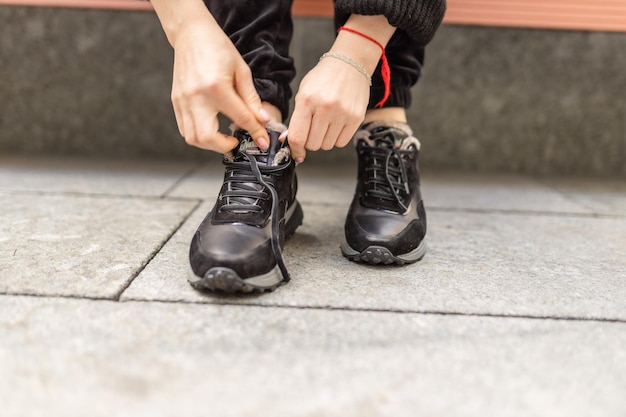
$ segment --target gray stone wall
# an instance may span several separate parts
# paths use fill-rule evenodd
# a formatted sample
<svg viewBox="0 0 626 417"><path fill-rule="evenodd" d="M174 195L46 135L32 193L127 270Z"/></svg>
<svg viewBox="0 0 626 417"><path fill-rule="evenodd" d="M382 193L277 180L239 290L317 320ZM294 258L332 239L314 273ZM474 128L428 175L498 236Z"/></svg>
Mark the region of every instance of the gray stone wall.
<svg viewBox="0 0 626 417"><path fill-rule="evenodd" d="M508 171L546 174L551 173L594 175L609 174L626 175L626 71L626 56L620 52L626 50L626 34L539 30L497 29L470 27L444 27L431 46L427 64L427 73L416 90L416 103L412 118L423 134L428 156L434 165L486 171Z"/></svg>
<svg viewBox="0 0 626 417"><path fill-rule="evenodd" d="M624 116L626 105L626 55L626 34L610 33L444 26L428 49L425 75L415 88L410 120L423 145L422 167L429 169L448 169L493 172L520 172L541 174L626 175L626 122ZM0 6L0 69L0 153L160 158L203 159L208 153L187 147L178 135L169 100L173 54L153 13L141 12L37 8ZM331 21L324 19L298 18L292 49L300 74L315 63L334 38ZM354 158L351 148L311 154L311 160Z"/></svg>
<svg viewBox="0 0 626 417"><path fill-rule="evenodd" d="M170 75L173 55L153 13L37 8L0 7L0 26L3 34L0 40L0 55L2 74L0 81L0 151L36 154L66 154L158 157L163 156L190 157L187 147L176 136L176 129L169 103Z"/></svg>

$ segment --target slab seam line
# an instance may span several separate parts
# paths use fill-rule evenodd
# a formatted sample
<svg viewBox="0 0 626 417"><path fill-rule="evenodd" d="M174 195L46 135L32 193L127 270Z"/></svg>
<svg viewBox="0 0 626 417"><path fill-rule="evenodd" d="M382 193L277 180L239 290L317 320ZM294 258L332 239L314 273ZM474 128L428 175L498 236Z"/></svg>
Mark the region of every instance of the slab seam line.
<svg viewBox="0 0 626 417"><path fill-rule="evenodd" d="M123 294L130 286L134 281L145 269L163 248L198 209L202 205L202 201L197 201L194 207L183 217L179 223L148 257L137 269L128 280L117 292L113 297L113 300L119 302Z"/></svg>
<svg viewBox="0 0 626 417"><path fill-rule="evenodd" d="M362 313L379 313L432 316L447 316L481 318L521 319L530 320L546 320L555 321L586 322L626 324L626 319L613 318L562 316L564 317L520 314L470 313L430 310L396 310L369 308L355 308L324 306L271 305L254 303L235 303L221 302L213 303L209 302L178 300L148 300L134 299L120 300L121 294L116 298L64 295L52 295L17 293L1 293L0 298L12 296L13 297L52 299L61 299L84 300L100 302L127 303L185 304L185 305L208 306L248 307L302 310L349 312Z"/></svg>

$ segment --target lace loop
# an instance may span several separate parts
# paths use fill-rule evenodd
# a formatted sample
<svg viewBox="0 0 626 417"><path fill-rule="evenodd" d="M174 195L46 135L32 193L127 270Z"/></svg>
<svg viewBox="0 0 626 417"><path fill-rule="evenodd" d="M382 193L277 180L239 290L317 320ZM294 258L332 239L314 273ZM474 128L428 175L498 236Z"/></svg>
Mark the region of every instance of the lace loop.
<svg viewBox="0 0 626 417"><path fill-rule="evenodd" d="M409 209L404 199L410 194L409 182L407 170L403 156L411 154L412 150L400 150L395 147L393 138L388 137L382 131L383 135L372 134L370 140L374 142L374 147L365 143L364 152L366 157L365 164L365 195L391 202L398 206L401 212L405 212Z"/></svg>
<svg viewBox="0 0 626 417"><path fill-rule="evenodd" d="M226 166L227 175L225 181L227 190L221 194L220 198L225 199L225 203L218 209L223 212L231 212L235 211L240 213L247 212L263 212L261 205L262 201L268 201L270 194L265 191L263 186L259 182L257 177L252 170L250 162L228 162ZM247 154L245 154L249 161L256 160Z"/></svg>

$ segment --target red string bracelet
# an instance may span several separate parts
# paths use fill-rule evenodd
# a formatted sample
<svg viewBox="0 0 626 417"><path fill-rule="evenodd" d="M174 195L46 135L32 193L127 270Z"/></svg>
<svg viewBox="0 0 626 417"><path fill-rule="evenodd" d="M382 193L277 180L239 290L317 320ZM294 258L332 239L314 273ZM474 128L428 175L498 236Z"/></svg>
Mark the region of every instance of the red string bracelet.
<svg viewBox="0 0 626 417"><path fill-rule="evenodd" d="M381 59L381 73L383 80L385 88L383 98L377 103L375 107L382 107L389 97L390 93L390 81L391 75L389 66L385 52L385 47L379 42L373 38L354 29L343 26L338 29L338 33L343 30L353 33L362 37L376 44L380 48L382 52Z"/></svg>

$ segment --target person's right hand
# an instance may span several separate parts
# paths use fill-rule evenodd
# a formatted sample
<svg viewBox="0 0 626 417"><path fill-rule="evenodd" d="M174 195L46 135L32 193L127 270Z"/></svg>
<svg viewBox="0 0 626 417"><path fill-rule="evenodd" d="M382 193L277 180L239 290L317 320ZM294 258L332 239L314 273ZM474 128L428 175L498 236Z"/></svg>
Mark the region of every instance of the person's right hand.
<svg viewBox="0 0 626 417"><path fill-rule="evenodd" d="M237 139L219 132L218 113L222 113L239 127L248 131L259 147L267 149L269 138L263 124L269 121L267 113L263 111L260 99L253 83L251 71L233 44L213 19L207 21L203 19L189 24L180 29L173 44L175 54L172 93L172 101L176 119L180 133L190 145L223 153L230 151L238 144Z"/></svg>

